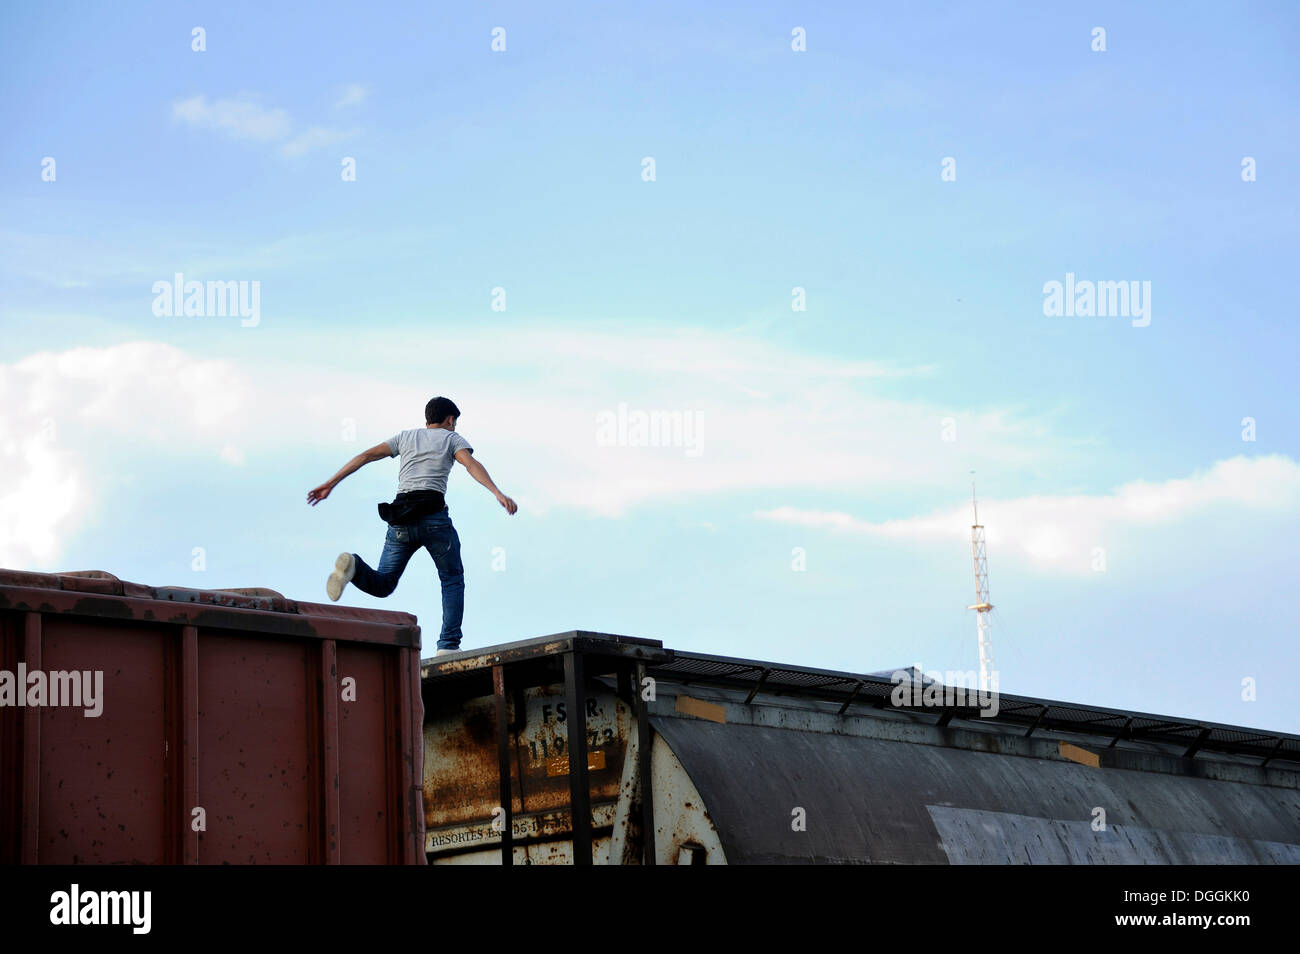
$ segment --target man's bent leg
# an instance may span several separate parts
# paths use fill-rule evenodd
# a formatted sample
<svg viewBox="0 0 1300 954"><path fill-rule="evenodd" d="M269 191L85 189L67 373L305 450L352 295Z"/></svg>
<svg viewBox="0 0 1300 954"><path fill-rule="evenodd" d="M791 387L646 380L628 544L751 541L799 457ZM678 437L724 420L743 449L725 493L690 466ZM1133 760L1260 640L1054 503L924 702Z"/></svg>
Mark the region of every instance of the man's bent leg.
<svg viewBox="0 0 1300 954"><path fill-rule="evenodd" d="M393 592L411 556L419 546L414 543L414 529L406 526L389 526L386 534L385 543L378 568L373 570L357 554L353 554L355 565L354 573L351 583L360 590L376 597L386 597Z"/></svg>
<svg viewBox="0 0 1300 954"><path fill-rule="evenodd" d="M459 650L462 637L462 624L464 604L464 574L458 535L450 519L448 510L430 518L427 525L429 534L426 544L433 559L441 581L443 616L442 630L437 643L437 649Z"/></svg>

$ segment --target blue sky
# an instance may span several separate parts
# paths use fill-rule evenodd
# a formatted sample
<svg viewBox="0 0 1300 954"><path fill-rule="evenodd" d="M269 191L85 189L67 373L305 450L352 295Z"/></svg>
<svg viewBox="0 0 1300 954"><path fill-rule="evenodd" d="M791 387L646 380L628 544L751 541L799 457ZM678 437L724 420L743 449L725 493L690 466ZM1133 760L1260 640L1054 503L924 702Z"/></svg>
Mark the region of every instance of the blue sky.
<svg viewBox="0 0 1300 954"><path fill-rule="evenodd" d="M393 495L397 462L371 464L313 510L304 495L358 451L420 421L425 400L446 393L462 407L461 431L521 512L512 518L461 471L448 491L467 569L466 647L582 627L660 639L677 648L863 671L913 663L944 671L976 667L969 546L969 471L975 469L989 538L994 654L1006 691L1300 732L1292 688L1300 675L1294 583L1300 527L1295 321L1297 12L1289 4L1089 5L1029 11L1014 5L680 5L614 12L601 6L142 4L6 8L0 21L0 565L46 570L100 568L147 584L272 587L295 599L324 600L324 578L340 549L377 561L383 532L374 504ZM1044 283L1077 280L1150 282L1150 319L1045 316ZM153 285L180 272L186 280L260 283L258 318L155 315ZM698 424L696 447L603 446L596 421L621 406ZM432 563L421 553L388 601L348 590L345 601L415 611L431 654L439 612Z"/></svg>

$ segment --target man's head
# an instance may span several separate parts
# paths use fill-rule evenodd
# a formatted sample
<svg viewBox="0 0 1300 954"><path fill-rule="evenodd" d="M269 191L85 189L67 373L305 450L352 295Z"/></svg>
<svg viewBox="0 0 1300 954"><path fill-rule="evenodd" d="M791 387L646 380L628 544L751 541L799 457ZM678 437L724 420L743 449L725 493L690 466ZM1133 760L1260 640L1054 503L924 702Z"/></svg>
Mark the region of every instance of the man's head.
<svg viewBox="0 0 1300 954"><path fill-rule="evenodd" d="M458 408L450 399L443 397L435 397L426 404L425 413L426 425L434 425L446 427L454 430L460 412Z"/></svg>

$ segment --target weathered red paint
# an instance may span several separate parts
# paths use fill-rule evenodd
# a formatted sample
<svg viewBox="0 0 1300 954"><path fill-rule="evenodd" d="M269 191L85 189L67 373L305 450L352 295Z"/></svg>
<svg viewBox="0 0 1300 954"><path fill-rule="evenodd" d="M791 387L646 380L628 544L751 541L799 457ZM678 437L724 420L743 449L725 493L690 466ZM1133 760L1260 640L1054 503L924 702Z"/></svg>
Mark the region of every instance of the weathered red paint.
<svg viewBox="0 0 1300 954"><path fill-rule="evenodd" d="M238 592L143 586L102 574L40 574L0 569L0 671L102 671L102 714L89 717L81 706L0 707L0 863L424 863L419 628L411 614L295 602L266 589ZM195 809L202 809L206 830L194 830Z"/></svg>

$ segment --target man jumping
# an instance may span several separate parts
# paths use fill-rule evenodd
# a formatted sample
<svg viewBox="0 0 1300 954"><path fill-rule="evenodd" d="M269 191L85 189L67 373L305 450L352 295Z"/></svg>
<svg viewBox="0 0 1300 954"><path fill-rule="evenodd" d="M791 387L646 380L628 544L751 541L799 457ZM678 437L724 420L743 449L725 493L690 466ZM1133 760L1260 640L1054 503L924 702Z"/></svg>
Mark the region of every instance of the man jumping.
<svg viewBox="0 0 1300 954"><path fill-rule="evenodd" d="M474 459L471 444L455 430L460 411L454 403L445 397L434 397L425 407L425 428L405 430L349 460L330 480L308 492L307 501L312 506L327 497L338 482L368 463L401 454L398 493L392 503L379 503L379 514L389 525L378 569L372 569L355 553L340 553L325 586L330 600L337 601L348 582L372 596L385 597L393 592L411 556L423 546L433 559L441 582L443 615L442 628L437 644L437 655L458 651L462 635L464 579L459 540L444 499L447 478L455 460L460 462L478 482L491 492L511 516L518 510L515 501L500 492L481 463Z"/></svg>

